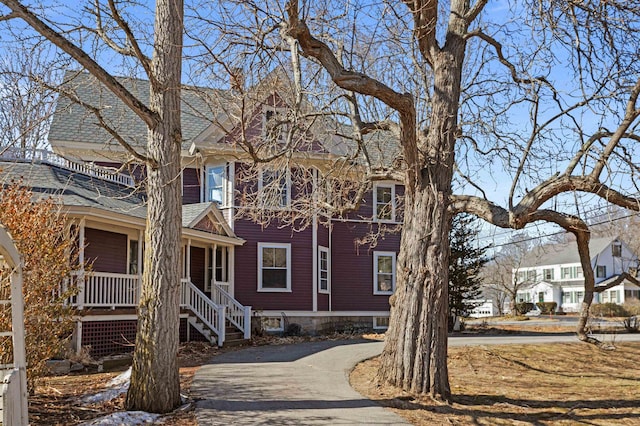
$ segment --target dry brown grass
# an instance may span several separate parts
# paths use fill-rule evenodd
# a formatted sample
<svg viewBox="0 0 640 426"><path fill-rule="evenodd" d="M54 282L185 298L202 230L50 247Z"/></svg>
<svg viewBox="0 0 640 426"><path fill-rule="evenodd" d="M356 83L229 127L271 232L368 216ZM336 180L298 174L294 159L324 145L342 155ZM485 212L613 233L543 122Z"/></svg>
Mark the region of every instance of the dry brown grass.
<svg viewBox="0 0 640 426"><path fill-rule="evenodd" d="M640 370L637 363L640 358L640 343L620 343L616 351L603 351L591 345L577 343L571 344L514 345L449 348L449 373L454 402L449 405L438 404L427 398L415 398L396 388L377 385L374 379L379 360L369 360L357 366L351 374L352 385L364 395L392 409L416 425L640 425Z"/></svg>

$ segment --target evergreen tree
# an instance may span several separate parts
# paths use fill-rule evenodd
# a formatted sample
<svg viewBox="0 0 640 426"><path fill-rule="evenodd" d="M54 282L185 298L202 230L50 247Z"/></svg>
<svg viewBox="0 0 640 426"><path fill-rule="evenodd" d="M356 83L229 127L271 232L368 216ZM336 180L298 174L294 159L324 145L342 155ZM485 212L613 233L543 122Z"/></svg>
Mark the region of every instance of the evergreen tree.
<svg viewBox="0 0 640 426"><path fill-rule="evenodd" d="M476 218L466 214L459 214L453 218L452 228L450 234L449 283L449 330L453 328L456 317L467 317L477 304L477 300L481 295L481 288L482 280L480 273L483 266L490 260L485 254L489 246L475 246L474 241L480 232Z"/></svg>

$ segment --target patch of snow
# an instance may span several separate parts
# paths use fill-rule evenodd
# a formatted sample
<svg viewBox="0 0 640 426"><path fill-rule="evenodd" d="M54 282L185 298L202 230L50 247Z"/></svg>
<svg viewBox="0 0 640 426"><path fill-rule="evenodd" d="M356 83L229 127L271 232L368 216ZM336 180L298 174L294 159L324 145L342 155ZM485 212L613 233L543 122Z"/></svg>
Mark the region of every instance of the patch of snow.
<svg viewBox="0 0 640 426"><path fill-rule="evenodd" d="M128 369L108 382L107 386L112 387L119 386L125 384L129 385L128 384L130 380L132 370L130 366Z"/></svg>
<svg viewBox="0 0 640 426"><path fill-rule="evenodd" d="M141 411L127 411L125 412L116 412L81 424L80 426L127 426L152 424L161 416L158 414L154 414Z"/></svg>
<svg viewBox="0 0 640 426"><path fill-rule="evenodd" d="M107 383L107 389L92 395L87 395L82 398L82 403L87 404L96 404L112 400L127 392L129 385L131 373L131 368L130 368L114 378Z"/></svg>

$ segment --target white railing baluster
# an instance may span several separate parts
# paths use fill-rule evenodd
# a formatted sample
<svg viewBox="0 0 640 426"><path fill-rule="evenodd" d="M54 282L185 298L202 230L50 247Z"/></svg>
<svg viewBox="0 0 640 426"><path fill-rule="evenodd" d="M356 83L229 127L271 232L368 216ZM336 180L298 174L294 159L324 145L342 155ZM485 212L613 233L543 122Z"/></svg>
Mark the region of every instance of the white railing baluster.
<svg viewBox="0 0 640 426"><path fill-rule="evenodd" d="M224 285L228 287L229 283L219 283L214 281L212 288L212 296L218 305L225 306L227 309L227 313L226 318L243 333L245 339L249 339L251 336L251 307L242 305L236 300L226 291L222 287L220 284Z"/></svg>

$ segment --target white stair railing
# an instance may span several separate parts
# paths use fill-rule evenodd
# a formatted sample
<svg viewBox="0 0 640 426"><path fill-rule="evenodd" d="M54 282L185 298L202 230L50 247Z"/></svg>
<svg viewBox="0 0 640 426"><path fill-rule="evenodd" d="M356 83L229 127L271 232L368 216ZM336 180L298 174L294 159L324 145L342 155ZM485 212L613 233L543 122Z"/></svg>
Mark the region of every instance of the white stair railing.
<svg viewBox="0 0 640 426"><path fill-rule="evenodd" d="M226 318L243 333L245 339L251 339L251 306L245 306L241 304L235 299L217 283L214 281L212 288L212 298L215 303L226 307Z"/></svg>
<svg viewBox="0 0 640 426"><path fill-rule="evenodd" d="M188 309L205 325L217 336L217 342L218 346L222 346L225 339L225 315L226 307L215 303L193 284L187 279L181 279L181 306Z"/></svg>

